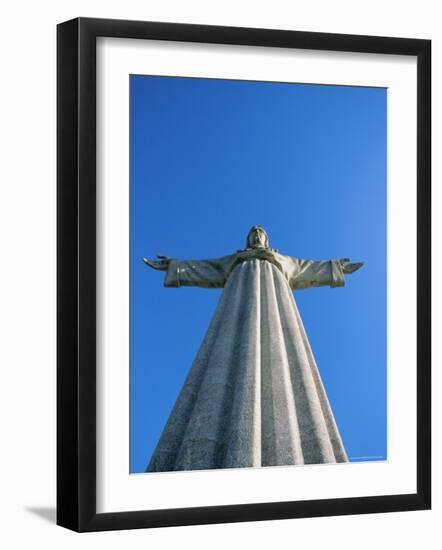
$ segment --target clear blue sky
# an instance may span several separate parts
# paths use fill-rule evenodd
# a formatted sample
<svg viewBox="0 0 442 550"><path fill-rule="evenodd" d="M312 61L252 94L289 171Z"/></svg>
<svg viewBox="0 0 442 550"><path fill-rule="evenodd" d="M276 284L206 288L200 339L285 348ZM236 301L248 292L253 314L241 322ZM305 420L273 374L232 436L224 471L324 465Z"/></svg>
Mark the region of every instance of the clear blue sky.
<svg viewBox="0 0 442 550"><path fill-rule="evenodd" d="M130 472L144 472L214 311L222 290L191 288L163 288L164 273L151 270L141 262L144 255L153 258L157 253L179 258L206 258L224 256L244 247L247 232L253 224L264 225L270 237L270 245L285 254L300 258L325 259L348 257L366 262L362 270L348 277L346 287L334 289L326 287L295 292L296 299L350 460L366 460L357 456L386 458L386 127L387 89L145 76L130 76L131 188L130 269L131 369Z"/></svg>

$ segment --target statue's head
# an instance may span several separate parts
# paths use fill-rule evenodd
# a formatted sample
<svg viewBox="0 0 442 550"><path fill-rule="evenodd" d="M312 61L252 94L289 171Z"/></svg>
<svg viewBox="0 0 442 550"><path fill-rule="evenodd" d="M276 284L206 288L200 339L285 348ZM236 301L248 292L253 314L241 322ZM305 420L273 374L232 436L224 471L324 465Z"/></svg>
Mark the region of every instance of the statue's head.
<svg viewBox="0 0 442 550"><path fill-rule="evenodd" d="M269 248L269 239L267 234L264 228L260 226L253 226L248 233L246 247L249 248Z"/></svg>

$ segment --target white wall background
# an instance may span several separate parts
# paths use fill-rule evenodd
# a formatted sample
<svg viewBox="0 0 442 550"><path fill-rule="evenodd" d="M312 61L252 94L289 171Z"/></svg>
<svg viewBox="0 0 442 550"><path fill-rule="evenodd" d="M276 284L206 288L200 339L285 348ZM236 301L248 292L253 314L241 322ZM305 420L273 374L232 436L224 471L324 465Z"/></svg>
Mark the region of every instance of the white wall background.
<svg viewBox="0 0 442 550"><path fill-rule="evenodd" d="M314 31L428 38L433 39L433 151L434 281L441 269L441 171L442 21L438 0L357 2L349 0L284 1L230 0L215 2L200 0L153 0L149 2L102 0L50 1L5 3L2 10L0 112L1 143L0 256L0 345L2 382L0 388L1 451L0 456L0 544L9 549L32 547L49 549L94 548L98 544L113 548L202 548L300 546L364 550L374 548L438 548L442 537L441 448L441 346L438 338L441 332L441 291L434 284L434 380L434 511L192 527L76 535L55 525L55 134L55 24L71 18L83 16L274 28Z"/></svg>

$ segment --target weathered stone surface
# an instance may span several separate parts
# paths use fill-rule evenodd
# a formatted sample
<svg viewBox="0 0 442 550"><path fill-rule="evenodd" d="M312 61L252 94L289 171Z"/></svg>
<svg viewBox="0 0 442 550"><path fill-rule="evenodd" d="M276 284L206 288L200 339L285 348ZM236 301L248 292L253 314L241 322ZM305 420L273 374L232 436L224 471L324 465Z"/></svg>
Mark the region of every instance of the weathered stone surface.
<svg viewBox="0 0 442 550"><path fill-rule="evenodd" d="M229 275L221 298L205 337L159 441L148 467L148 472L301 464L346 462L347 458L288 280L277 266L268 260L254 258L237 264ZM320 269L328 269L330 282L333 271L323 264Z"/></svg>

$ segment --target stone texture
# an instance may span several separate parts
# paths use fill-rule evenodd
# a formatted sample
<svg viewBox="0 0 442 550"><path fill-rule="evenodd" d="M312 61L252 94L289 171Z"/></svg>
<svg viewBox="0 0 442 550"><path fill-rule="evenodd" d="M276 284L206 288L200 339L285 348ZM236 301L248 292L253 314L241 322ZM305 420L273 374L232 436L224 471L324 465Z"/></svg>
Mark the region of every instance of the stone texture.
<svg viewBox="0 0 442 550"><path fill-rule="evenodd" d="M179 269L190 267L191 281L199 280L194 269L211 269L224 290L207 332L146 471L199 470L203 469L346 462L347 458L291 289L293 285L280 267L267 259L252 258L233 265L224 279L217 265L194 262L170 262L168 280L173 282L174 272L183 282L186 272ZM311 271L304 278L319 284L332 284L339 276L339 287L343 284L342 270L329 262L312 262L304 267ZM297 264L298 282L302 280L302 271Z"/></svg>

